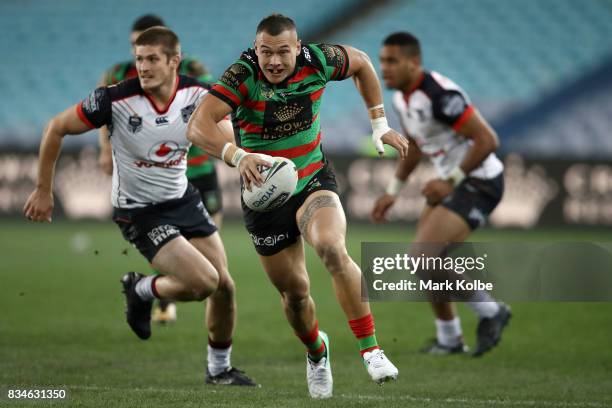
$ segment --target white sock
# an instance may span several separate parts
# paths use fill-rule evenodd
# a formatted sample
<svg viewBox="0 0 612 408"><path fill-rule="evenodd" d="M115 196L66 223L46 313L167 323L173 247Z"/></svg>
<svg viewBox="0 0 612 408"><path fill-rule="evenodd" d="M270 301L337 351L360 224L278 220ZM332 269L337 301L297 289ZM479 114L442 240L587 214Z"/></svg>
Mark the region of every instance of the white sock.
<svg viewBox="0 0 612 408"><path fill-rule="evenodd" d="M135 290L138 295L142 300L146 301L151 300L155 298L152 287L153 281L156 277L156 275L151 275L143 278L138 281L136 285Z"/></svg>
<svg viewBox="0 0 612 408"><path fill-rule="evenodd" d="M499 304L492 298L488 292L484 291L476 291L472 297L466 302L467 304L478 316L486 318L490 318L494 316L498 313L499 309Z"/></svg>
<svg viewBox="0 0 612 408"><path fill-rule="evenodd" d="M232 346L222 349L218 348L214 348L209 345L207 347L208 353L207 357L208 365L208 369L211 375L215 376L223 372L232 366L230 362Z"/></svg>
<svg viewBox="0 0 612 408"><path fill-rule="evenodd" d="M462 334L461 325L459 317L455 317L455 318L449 321L441 320L436 318L435 320L436 332L437 340L440 345L447 347L453 347L457 346L461 342Z"/></svg>

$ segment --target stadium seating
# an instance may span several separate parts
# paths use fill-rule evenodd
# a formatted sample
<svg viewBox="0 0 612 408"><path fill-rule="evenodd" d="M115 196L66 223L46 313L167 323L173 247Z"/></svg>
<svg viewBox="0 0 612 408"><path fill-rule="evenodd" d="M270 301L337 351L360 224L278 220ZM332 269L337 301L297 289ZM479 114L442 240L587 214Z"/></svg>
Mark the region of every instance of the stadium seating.
<svg viewBox="0 0 612 408"><path fill-rule="evenodd" d="M527 99L555 87L596 66L601 59L612 52L610 41L612 37L612 3L605 1L578 2L571 0L519 0L508 2L489 0L455 0L439 1L415 0L394 3L352 26L349 30L336 35L333 40L355 44L376 58L383 37L392 31L405 30L413 32L421 39L424 50L424 61L427 66L444 73L460 82L471 94L481 99Z"/></svg>
<svg viewBox="0 0 612 408"><path fill-rule="evenodd" d="M526 157L549 157L581 159L610 159L612 155L612 139L609 134L612 127L612 58L596 70L577 81L507 117L497 126L497 130L504 139L503 148L504 152L517 152Z"/></svg>
<svg viewBox="0 0 612 408"><path fill-rule="evenodd" d="M132 20L146 12L159 13L180 34L185 52L203 59L214 74L219 74L243 49L251 44L256 23L264 15L276 10L294 17L304 38L343 16L342 11L359 0L314 0L306 2L260 1L255 12L252 2L212 0L204 2L151 0L84 2L61 0L50 2L34 0L28 2L6 1L0 3L0 47L7 56L0 66L0 90L8 103L0 107L0 143L30 147L34 145L46 120L64 107L78 100L94 87L102 71L115 61L123 60L129 56L127 37ZM329 41L351 44L366 51L376 63L380 43L386 34L398 30L410 30L422 39L425 65L446 74L461 84L494 124L566 86L593 70L612 54L612 24L612 4L605 0L582 2L571 0L519 0L508 2L489 0L413 0L381 2L381 6L331 35ZM351 82L328 86L321 114L327 150L358 148L369 127L362 103ZM612 95L601 95L606 106L612 106ZM390 93L384 94L388 104ZM599 129L599 125L586 126Z"/></svg>
<svg viewBox="0 0 612 408"><path fill-rule="evenodd" d="M32 1L0 1L0 47L5 57L0 65L0 89L4 98L12 102L0 106L0 143L16 145L31 146L36 143L44 123L60 110L84 97L89 90L94 88L103 71L113 63L130 58L128 36L133 20L146 12L159 14L181 37L184 51L202 59L214 74L218 74L252 44L256 24L264 16L276 11L293 16L302 33L307 33L337 14L356 0L310 0L306 2L288 2L280 0L260 1L256 8L251 2L218 0L194 1L136 0L132 1L106 0L100 2L65 0L52 1L36 0Z"/></svg>
<svg viewBox="0 0 612 408"><path fill-rule="evenodd" d="M425 66L443 73L458 82L469 94L489 119L495 122L518 108L532 104L539 99L596 68L600 62L612 54L612 24L612 3L602 0L579 2L568 0L520 0L508 2L491 0L450 0L442 1L414 0L394 2L350 26L348 30L336 33L331 40L342 43L349 43L366 51L376 63L379 47L384 37L391 32L400 30L411 31L422 40ZM367 131L368 121L361 121L356 135L337 130L346 129L364 109L351 86L338 87L330 87L326 93L326 104L322 113L323 125L334 134L333 144L338 146L357 145L356 139ZM390 93L386 91L385 100L390 104ZM610 93L607 97L607 105L612 105ZM335 118L348 118L341 123Z"/></svg>

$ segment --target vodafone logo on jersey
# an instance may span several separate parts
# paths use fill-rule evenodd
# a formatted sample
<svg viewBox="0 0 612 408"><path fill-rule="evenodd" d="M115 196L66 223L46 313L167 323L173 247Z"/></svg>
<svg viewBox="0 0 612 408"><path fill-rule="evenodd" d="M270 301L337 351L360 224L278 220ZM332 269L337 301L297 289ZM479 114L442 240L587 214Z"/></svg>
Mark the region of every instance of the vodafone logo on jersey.
<svg viewBox="0 0 612 408"><path fill-rule="evenodd" d="M186 150L180 147L176 142L170 141L165 141L153 145L149 150L147 157L148 157L148 161L139 160L134 163L139 167L173 167L181 165L186 153Z"/></svg>

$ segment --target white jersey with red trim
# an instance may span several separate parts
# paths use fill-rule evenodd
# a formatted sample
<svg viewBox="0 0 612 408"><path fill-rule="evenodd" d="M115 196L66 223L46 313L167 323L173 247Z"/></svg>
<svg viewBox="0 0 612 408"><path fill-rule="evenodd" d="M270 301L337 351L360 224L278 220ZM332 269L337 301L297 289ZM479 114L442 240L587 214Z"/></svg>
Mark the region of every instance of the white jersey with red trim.
<svg viewBox="0 0 612 408"><path fill-rule="evenodd" d="M413 90L406 93L398 91L393 94L393 106L398 114L405 133L415 140L420 149L432 162L440 178L447 178L452 170L460 165L465 155L472 145L473 141L458 133L459 129L473 113L474 109L464 91L451 80L436 72L425 72ZM491 153L477 168L470 172L469 176L485 179L495 178L503 171L503 164L495 154Z"/></svg>
<svg viewBox="0 0 612 408"><path fill-rule="evenodd" d="M186 191L188 182L186 176L187 161L186 157L191 144L186 137L188 120L206 92L205 85L192 78L178 75L174 96L163 110L158 109L150 98L141 88L138 78L129 79L112 86L98 88L94 91L76 107L79 117L92 128L107 125L110 131L110 139L112 147L113 169L111 202L115 208L137 208L182 197Z"/></svg>

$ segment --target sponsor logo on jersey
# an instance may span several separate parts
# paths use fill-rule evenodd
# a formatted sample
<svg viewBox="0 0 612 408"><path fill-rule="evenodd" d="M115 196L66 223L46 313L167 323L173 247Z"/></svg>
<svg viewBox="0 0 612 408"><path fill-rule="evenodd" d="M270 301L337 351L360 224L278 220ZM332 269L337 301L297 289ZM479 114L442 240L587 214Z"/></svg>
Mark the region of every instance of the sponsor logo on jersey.
<svg viewBox="0 0 612 408"><path fill-rule="evenodd" d="M155 122L157 126L160 126L169 124L169 121L167 116L160 116L155 119Z"/></svg>
<svg viewBox="0 0 612 408"><path fill-rule="evenodd" d="M139 160L135 162L136 166L148 168L153 167L160 167L167 168L181 165L186 154L186 150L180 147L176 142L170 141L163 141L152 146L147 155L148 161Z"/></svg>
<svg viewBox="0 0 612 408"><path fill-rule="evenodd" d="M310 63L311 61L311 56L309 50L306 46L303 46L302 49L303 54L306 60L307 59Z"/></svg>
<svg viewBox="0 0 612 408"><path fill-rule="evenodd" d="M142 128L142 117L141 117L136 114L132 114L128 119L128 125L132 132L136 133L143 129Z"/></svg>
<svg viewBox="0 0 612 408"><path fill-rule="evenodd" d="M309 192L316 188L318 188L322 186L321 182L315 177L309 181L305 188L306 191Z"/></svg>
<svg viewBox="0 0 612 408"><path fill-rule="evenodd" d="M253 242L257 246L267 246L272 247L276 245L276 244L289 238L289 233L275 235L271 235L264 237L260 237L255 235L251 233L249 234Z"/></svg>
<svg viewBox="0 0 612 408"><path fill-rule="evenodd" d="M179 230L175 227L171 225L165 224L166 225L161 225L154 228L149 232L147 234L149 238L156 247L166 239L176 234L179 234Z"/></svg>
<svg viewBox="0 0 612 408"><path fill-rule="evenodd" d="M226 70L219 81L225 84L234 89L238 89L241 84L246 80L250 73L247 67L242 64L238 63L234 63L231 67ZM250 56L246 54L247 58L252 60Z"/></svg>
<svg viewBox="0 0 612 408"><path fill-rule="evenodd" d="M312 101L309 95L302 95L291 99L289 102L271 101L266 102L266 110L264 114L264 128L261 136L263 140L275 140L294 135L310 128L312 124Z"/></svg>

